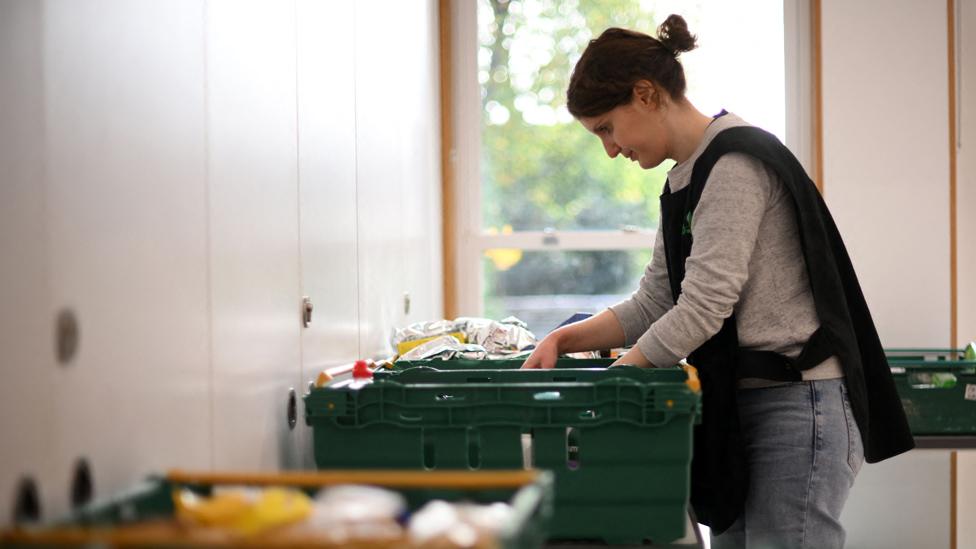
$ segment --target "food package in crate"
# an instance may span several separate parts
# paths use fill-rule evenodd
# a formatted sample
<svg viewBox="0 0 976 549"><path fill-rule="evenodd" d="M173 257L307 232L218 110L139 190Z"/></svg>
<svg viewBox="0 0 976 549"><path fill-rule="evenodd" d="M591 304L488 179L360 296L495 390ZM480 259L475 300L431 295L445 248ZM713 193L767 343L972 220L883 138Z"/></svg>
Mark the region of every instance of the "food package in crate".
<svg viewBox="0 0 976 549"><path fill-rule="evenodd" d="M460 317L454 320L440 320L420 322L395 331L392 342L401 360L427 360L437 358L492 359L511 358L530 351L535 347L537 339L524 322L514 317L510 317L497 321L485 318L469 317Z"/></svg>

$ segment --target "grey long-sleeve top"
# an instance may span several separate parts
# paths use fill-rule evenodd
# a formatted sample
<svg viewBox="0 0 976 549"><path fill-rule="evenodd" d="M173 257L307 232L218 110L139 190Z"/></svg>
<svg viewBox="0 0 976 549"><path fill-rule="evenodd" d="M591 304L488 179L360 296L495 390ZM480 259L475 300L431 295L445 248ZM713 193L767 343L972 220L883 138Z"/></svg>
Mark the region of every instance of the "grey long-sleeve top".
<svg viewBox="0 0 976 549"><path fill-rule="evenodd" d="M651 363L659 367L675 365L719 331L725 319L735 311L740 347L773 351L795 358L809 337L819 326L799 238L796 216L789 193L774 172L757 159L741 153L731 153L720 158L713 168L692 219L693 248L686 262L686 272L678 302L674 304L669 286L662 231L658 231L652 257L638 288L631 298L611 307L625 334L627 345L635 344ZM724 129L748 124L731 113L712 121L698 149L685 161L674 166L667 174L672 191L678 191L689 184L694 163L714 136ZM834 357L803 373L803 379L826 379L844 377L839 362Z"/></svg>

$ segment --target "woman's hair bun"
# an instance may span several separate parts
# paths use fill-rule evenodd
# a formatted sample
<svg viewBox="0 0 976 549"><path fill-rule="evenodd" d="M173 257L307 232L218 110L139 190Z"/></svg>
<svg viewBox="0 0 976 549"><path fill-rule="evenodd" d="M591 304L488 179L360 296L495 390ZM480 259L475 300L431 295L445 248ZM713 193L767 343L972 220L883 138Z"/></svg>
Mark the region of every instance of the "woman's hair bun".
<svg viewBox="0 0 976 549"><path fill-rule="evenodd" d="M680 15L672 14L657 28L658 39L662 45L669 50L676 56L681 53L693 50L697 45L697 37L689 32L686 21Z"/></svg>

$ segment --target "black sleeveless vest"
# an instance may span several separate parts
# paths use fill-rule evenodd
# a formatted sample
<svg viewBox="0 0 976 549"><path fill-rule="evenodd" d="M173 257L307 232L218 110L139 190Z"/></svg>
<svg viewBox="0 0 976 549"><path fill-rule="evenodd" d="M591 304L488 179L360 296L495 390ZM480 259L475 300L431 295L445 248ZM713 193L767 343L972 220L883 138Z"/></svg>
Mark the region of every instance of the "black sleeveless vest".
<svg viewBox="0 0 976 549"><path fill-rule="evenodd" d="M720 157L733 151L756 157L775 171L794 200L802 248L820 326L795 360L772 352L758 352L739 348L734 314L725 320L721 330L687 358L698 369L702 381L703 421L695 430L691 501L699 521L710 526L717 534L727 529L741 514L748 487L748 472L735 403L736 379L751 377L788 381L802 380L802 371L836 355L842 364L853 413L863 439L866 462L874 463L914 448L914 442L881 344L845 246L820 193L791 152L776 137L758 128L745 126L726 129L715 136L694 164L690 184L673 194L667 184L661 199L661 223L671 289L675 304L680 296L685 262L692 250L691 218L713 167Z"/></svg>

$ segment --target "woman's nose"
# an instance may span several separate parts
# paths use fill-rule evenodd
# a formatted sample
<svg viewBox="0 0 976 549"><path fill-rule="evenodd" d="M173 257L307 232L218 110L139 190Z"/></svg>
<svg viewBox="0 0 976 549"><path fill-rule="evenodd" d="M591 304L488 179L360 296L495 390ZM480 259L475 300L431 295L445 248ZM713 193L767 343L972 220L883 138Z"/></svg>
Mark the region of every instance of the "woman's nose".
<svg viewBox="0 0 976 549"><path fill-rule="evenodd" d="M620 153L622 149L618 145L613 142L608 140L604 140L604 144L605 150L610 158L614 158Z"/></svg>

